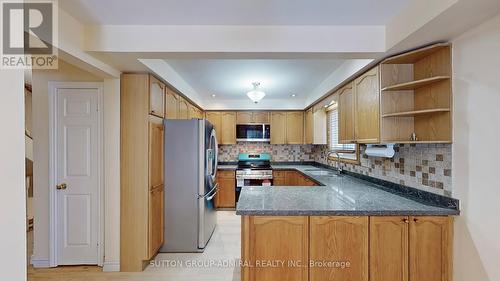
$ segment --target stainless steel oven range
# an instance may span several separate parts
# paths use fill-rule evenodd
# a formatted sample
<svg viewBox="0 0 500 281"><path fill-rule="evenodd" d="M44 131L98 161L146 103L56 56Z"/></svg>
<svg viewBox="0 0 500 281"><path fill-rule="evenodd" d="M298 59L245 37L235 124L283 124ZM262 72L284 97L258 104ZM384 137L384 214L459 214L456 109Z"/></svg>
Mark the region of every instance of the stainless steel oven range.
<svg viewBox="0 0 500 281"><path fill-rule="evenodd" d="M238 167L236 171L236 201L238 201L240 191L243 186L268 186L272 185L273 174L272 169L270 163L270 156L268 153L252 154L243 153L238 155Z"/></svg>

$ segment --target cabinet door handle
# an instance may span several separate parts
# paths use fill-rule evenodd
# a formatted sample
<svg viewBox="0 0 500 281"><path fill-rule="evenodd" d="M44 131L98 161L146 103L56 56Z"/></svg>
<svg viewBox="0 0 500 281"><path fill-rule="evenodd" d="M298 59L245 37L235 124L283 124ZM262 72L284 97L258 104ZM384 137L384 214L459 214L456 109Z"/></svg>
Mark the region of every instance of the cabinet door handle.
<svg viewBox="0 0 500 281"><path fill-rule="evenodd" d="M415 223L419 221L417 218L414 218L413 220Z"/></svg>
<svg viewBox="0 0 500 281"><path fill-rule="evenodd" d="M409 220L406 218L405 217L402 221L407 224L409 223Z"/></svg>

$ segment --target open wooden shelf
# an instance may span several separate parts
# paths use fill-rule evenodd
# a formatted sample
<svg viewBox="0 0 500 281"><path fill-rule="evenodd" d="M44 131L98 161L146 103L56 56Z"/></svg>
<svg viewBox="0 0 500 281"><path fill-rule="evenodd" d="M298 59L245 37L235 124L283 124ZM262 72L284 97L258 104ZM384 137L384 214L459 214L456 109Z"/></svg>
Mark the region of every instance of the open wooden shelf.
<svg viewBox="0 0 500 281"><path fill-rule="evenodd" d="M437 82L445 80L450 79L450 76L434 76L436 77L432 77L418 80L394 85L388 86L382 89L382 91L397 91L408 90L412 90L426 86Z"/></svg>
<svg viewBox="0 0 500 281"><path fill-rule="evenodd" d="M385 139L380 142L382 143L389 143L408 144L432 144L436 143L445 144L452 143L452 141L446 140L434 140L430 141L422 140L413 141L407 140L385 140Z"/></svg>
<svg viewBox="0 0 500 281"><path fill-rule="evenodd" d="M400 112L385 114L382 115L382 118L391 117L413 117L413 116L429 114L446 112L450 112L450 108L435 108L431 109L419 110L412 111Z"/></svg>
<svg viewBox="0 0 500 281"><path fill-rule="evenodd" d="M417 62L422 59L431 55L434 53L439 51L445 48L447 48L452 44L446 43L439 43L433 45L416 50L412 51L402 54L391 57L381 62L381 64L412 64Z"/></svg>
<svg viewBox="0 0 500 281"><path fill-rule="evenodd" d="M451 58L451 43L438 43L432 45L388 58L380 63L380 84L381 88L380 97L381 127L380 139L386 143L392 142L409 144L452 143L452 96L451 81L452 77ZM410 139L414 133L417 138L416 142Z"/></svg>

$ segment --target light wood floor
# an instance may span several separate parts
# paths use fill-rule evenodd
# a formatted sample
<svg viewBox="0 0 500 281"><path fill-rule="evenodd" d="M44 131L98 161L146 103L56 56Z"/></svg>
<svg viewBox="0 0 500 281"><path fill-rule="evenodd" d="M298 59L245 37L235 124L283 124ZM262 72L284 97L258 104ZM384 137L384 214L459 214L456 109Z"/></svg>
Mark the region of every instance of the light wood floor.
<svg viewBox="0 0 500 281"><path fill-rule="evenodd" d="M235 215L235 211L219 211L217 215L217 227L204 253L181 253L177 254L165 253L161 253L156 256L154 264L147 267L145 271L140 273L102 272L101 267L91 266L68 266L49 269L35 269L31 267L28 270L28 281L43 281L47 280L64 281L102 281L106 280L127 281L200 281L240 281L240 269L236 266L230 266L230 262L236 262L240 257L240 217Z"/></svg>

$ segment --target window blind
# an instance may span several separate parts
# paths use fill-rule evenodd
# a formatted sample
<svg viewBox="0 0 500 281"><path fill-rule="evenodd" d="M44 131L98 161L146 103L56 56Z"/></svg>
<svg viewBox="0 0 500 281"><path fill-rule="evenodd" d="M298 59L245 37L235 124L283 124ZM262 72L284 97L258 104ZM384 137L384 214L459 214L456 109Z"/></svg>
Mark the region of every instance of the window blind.
<svg viewBox="0 0 500 281"><path fill-rule="evenodd" d="M356 152L356 148L357 148L356 144L338 144L338 133L339 129L338 122L338 108L336 107L328 112L328 145L330 151L335 150L350 150ZM340 154L341 158L351 159L356 160L358 154L355 153L349 154Z"/></svg>

